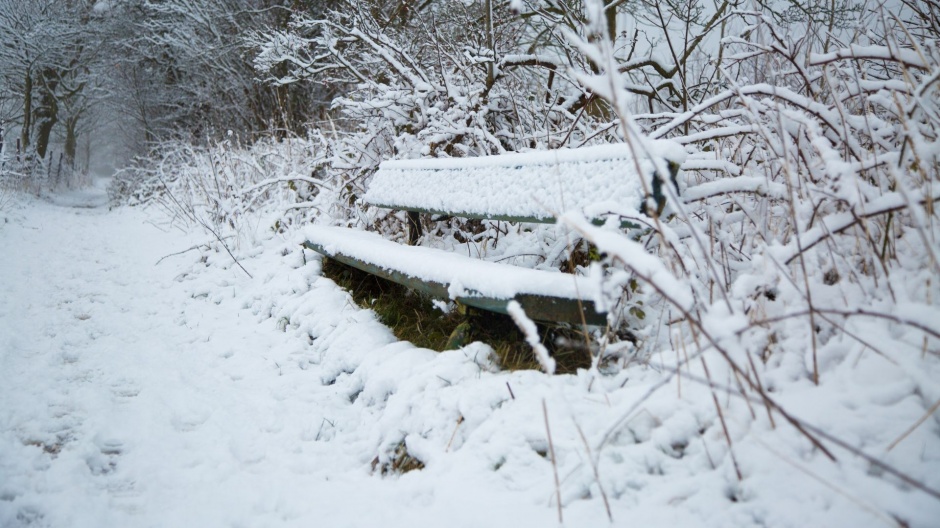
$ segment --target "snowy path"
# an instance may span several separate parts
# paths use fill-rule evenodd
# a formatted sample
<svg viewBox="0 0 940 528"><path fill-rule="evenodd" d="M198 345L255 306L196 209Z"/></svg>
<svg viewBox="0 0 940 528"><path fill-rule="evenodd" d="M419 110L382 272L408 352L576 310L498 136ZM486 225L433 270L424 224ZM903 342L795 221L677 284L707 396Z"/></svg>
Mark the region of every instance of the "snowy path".
<svg viewBox="0 0 940 528"><path fill-rule="evenodd" d="M0 522L60 526L128 526L138 514L180 525L199 519L200 492L220 495L200 482L208 470L219 471L264 459L263 433L245 434L254 422L273 432L279 428L274 396L260 400L251 396L266 387L238 385L245 371L258 367L247 353L243 361L226 366L228 355L278 344L239 320L244 314L220 309L208 303L184 303L172 265L153 265L162 256L187 246L179 235L158 230L136 211L107 212L98 196L59 200L71 207L37 204L26 211L23 226L7 225L2 241L8 250L0 263L0 348L0 392L2 432Z"/></svg>
<svg viewBox="0 0 940 528"><path fill-rule="evenodd" d="M160 231L140 210L124 209L108 212L100 187L98 192L59 199L59 205L38 202L11 214L19 217L0 226L0 436L0 526L100 527L115 526L359 526L463 524L452 516L462 511L468 526L473 524L475 505L456 501L433 501L429 486L406 487L369 475L360 450L341 443L315 442L341 415L353 427L358 418L347 397L300 370L280 367L309 346L295 337L258 324L251 314L232 303L219 305L190 297L176 277L183 257L154 266L160 257L186 248L194 243L177 233ZM551 518L552 510L539 506L536 517Z"/></svg>

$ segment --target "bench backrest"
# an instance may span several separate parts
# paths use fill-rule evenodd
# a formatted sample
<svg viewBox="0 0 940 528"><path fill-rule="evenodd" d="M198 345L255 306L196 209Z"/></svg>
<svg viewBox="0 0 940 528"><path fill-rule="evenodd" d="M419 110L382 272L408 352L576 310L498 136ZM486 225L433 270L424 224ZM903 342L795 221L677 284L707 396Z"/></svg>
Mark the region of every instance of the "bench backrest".
<svg viewBox="0 0 940 528"><path fill-rule="evenodd" d="M469 218L482 218L523 222L553 223L555 216L565 211L609 203L614 207L641 207L645 196L641 177L646 179L647 189L660 190L658 178L653 178L654 165L649 159L641 161L642 176L637 174L635 164L626 145L619 144L472 158L397 160L382 162L364 198L368 203L386 208L450 215ZM666 159L674 180L679 163L668 153L682 148L668 142L659 142L662 146L653 154Z"/></svg>

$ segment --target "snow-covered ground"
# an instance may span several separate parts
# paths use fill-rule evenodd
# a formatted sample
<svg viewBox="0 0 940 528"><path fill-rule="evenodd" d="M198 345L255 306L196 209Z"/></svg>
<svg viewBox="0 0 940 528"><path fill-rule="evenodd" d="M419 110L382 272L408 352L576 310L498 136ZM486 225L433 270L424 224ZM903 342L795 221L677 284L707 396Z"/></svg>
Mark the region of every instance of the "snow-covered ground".
<svg viewBox="0 0 940 528"><path fill-rule="evenodd" d="M360 310L330 281L319 277L319 262L291 240L270 239L261 246L239 252L250 278L223 252L186 250L209 240L167 228L158 211L130 208L108 209L102 181L90 191L9 206L0 213L0 520L1 527L349 526L354 527L487 526L538 527L558 524L556 496L561 496L565 526L940 526L940 499L827 441L837 461L831 462L778 416L772 425L763 407L716 392L733 442L733 460L710 390L689 380L702 375L694 368L682 383L667 376L671 356L611 372L549 377L538 372L499 372L482 343L440 354L397 342L369 311ZM901 349L891 361L871 353L834 358L821 366L826 383L817 388L786 360L765 374L781 404L793 413L932 489L940 488L940 427L934 415L904 437L940 393L936 361L918 363L919 355ZM425 468L400 475L381 473L398 446L424 462ZM719 386L733 386L733 380L717 360L708 364Z"/></svg>

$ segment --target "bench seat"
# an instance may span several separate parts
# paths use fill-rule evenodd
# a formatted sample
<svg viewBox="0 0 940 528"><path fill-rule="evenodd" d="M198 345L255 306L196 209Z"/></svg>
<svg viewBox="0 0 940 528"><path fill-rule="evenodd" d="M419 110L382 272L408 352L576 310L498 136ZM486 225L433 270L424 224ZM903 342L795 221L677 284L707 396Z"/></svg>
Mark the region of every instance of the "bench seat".
<svg viewBox="0 0 940 528"><path fill-rule="evenodd" d="M434 297L454 300L469 306L505 314L508 302L516 299L532 320L598 325L606 325L606 315L596 312L593 300L594 286L584 277L558 272L531 269L473 259L445 251L419 246L405 246L385 239L374 233L337 227L315 225L306 227L303 232L304 246L340 262Z"/></svg>

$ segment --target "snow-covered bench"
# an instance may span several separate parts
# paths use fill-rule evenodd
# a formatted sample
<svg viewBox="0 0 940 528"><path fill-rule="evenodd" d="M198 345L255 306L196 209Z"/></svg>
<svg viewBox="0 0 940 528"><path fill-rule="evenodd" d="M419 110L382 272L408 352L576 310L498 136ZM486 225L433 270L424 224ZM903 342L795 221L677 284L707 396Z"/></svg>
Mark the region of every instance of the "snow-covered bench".
<svg viewBox="0 0 940 528"><path fill-rule="evenodd" d="M650 160L635 163L625 145L607 145L577 149L512 154L475 158L404 160L382 162L365 196L365 202L381 207L409 212L409 239L413 245L420 235L419 213L517 222L554 223L559 213L579 209L589 218L602 219L605 213L630 207L637 211L647 198L644 189L651 189L657 202L662 202L661 183ZM391 242L374 233L340 227L310 226L305 232L304 246L335 260L437 298L450 299L469 306L506 314L509 301L516 300L532 320L604 325L607 317L594 308L594 285L575 275L489 262L431 248ZM674 181L679 163L667 160L661 166L668 167Z"/></svg>

